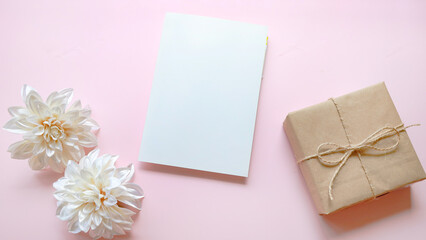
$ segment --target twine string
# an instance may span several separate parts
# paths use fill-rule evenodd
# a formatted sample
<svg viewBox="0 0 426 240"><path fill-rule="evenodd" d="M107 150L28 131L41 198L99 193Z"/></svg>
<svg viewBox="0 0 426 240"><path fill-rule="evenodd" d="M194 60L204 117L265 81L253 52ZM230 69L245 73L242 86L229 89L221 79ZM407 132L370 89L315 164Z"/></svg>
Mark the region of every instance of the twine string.
<svg viewBox="0 0 426 240"><path fill-rule="evenodd" d="M349 144L345 146L330 142L326 142L319 145L315 154L305 157L297 162L300 163L315 158L323 165L329 167L337 167L330 181L328 188L328 193L331 200L333 200L333 186L336 178L352 154L356 152L360 160L361 160L361 153L367 149L372 149L381 152L387 153L396 149L400 142L400 132L404 131L408 128L415 126L419 126L421 124L415 124L407 126L401 124L394 127L386 126L377 130L358 144L352 145L349 140L344 124L342 122ZM393 136L397 136L397 141L393 144L383 147L378 147L377 144L382 140ZM344 153L338 160L328 160L323 158L323 156L331 155L338 153ZM361 164L367 178L374 197L375 196L373 187L361 161ZM343 120L341 117L340 112L336 104L339 113L339 117Z"/></svg>

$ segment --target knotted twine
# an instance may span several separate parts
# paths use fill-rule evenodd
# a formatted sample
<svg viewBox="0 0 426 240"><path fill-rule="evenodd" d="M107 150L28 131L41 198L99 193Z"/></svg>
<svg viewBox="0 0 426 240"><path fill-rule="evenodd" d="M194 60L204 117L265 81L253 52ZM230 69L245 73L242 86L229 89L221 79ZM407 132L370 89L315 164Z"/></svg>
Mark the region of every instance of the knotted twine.
<svg viewBox="0 0 426 240"><path fill-rule="evenodd" d="M342 117L340 108L332 97L331 100L335 106L349 144L345 146L330 142L326 142L319 145L317 149L317 153L306 157L298 161L298 164L308 160L316 158L323 165L329 167L337 167L330 181L328 188L328 194L330 199L333 200L333 186L337 176L352 154L356 153L360 161L364 173L367 179L373 197L376 197L373 186L362 161L361 154L365 149L372 149L381 152L387 153L396 149L400 142L400 132L404 131L408 128L415 126L419 126L421 124L415 124L407 126L401 124L394 127L385 126L377 130L358 144L352 145ZM383 139L397 135L397 141L392 145L385 147L377 147L376 144ZM323 158L323 156L330 155L336 153L343 153L342 157L336 161L330 161Z"/></svg>

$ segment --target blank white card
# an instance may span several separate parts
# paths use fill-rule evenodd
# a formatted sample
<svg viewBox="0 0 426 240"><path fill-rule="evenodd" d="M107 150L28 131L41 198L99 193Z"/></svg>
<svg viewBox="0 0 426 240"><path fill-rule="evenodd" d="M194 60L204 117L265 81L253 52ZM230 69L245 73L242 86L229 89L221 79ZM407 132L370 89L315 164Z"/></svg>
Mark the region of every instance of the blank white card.
<svg viewBox="0 0 426 240"><path fill-rule="evenodd" d="M267 42L267 28L264 26L220 19L198 16L170 13L166 13L156 67L144 129L139 159L140 161L180 167L247 177L249 168L259 94Z"/></svg>

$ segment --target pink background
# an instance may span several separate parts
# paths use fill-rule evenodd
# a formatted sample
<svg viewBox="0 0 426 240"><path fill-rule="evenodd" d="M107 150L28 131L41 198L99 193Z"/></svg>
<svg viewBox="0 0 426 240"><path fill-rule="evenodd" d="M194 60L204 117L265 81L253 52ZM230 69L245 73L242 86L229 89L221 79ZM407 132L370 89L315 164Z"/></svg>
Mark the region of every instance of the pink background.
<svg viewBox="0 0 426 240"><path fill-rule="evenodd" d="M426 1L415 0L353 1L251 1L236 0L202 1L108 1L104 0L40 1L0 0L0 122L2 126L8 119L7 106L23 105L20 95L21 86L26 82L37 89L44 98L52 91L70 87L75 88L75 98L92 107L94 117L102 127L98 136L101 152L121 155L117 165L136 164L136 176L134 180L144 188L146 195L141 213L136 216L133 231L121 239L174 240L211 239L426 239L426 181L387 195L375 201L357 206L329 217L322 217L317 215L282 128L282 122L288 112L382 81L386 83L402 118L407 123L424 123L422 127L410 129L409 134L423 165L426 166L426 109ZM269 42L260 97L249 179L137 162L164 16L167 11L208 16L268 25ZM84 235L73 235L67 232L66 224L55 216L56 202L52 195L53 191L52 183L62 175L48 171L35 172L29 169L27 161L13 160L6 151L7 146L22 137L1 130L0 135L0 228L0 239L90 239Z"/></svg>

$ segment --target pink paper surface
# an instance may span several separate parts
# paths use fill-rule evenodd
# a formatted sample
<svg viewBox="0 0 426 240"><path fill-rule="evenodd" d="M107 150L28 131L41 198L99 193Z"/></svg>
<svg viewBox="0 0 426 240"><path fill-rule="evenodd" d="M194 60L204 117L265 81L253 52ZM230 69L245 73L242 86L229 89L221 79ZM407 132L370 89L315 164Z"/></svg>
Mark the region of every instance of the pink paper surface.
<svg viewBox="0 0 426 240"><path fill-rule="evenodd" d="M75 98L92 107L94 119L102 126L98 135L101 152L121 155L116 165L135 164L136 172L134 181L142 186L146 194L141 212L135 218L133 229L128 235L116 239L178 240L247 239L424 239L426 235L426 183L422 182L392 193L372 202L356 206L329 217L318 216L296 163L282 127L286 113L384 80L403 120L406 124L423 122L423 126L407 130L422 163L426 167L426 109L426 1L420 1L238 1L234 0L198 1L2 1L0 7L0 122L2 126L10 118L6 108L15 105L24 105L19 94L24 83L34 86L44 98L52 91L70 87L75 89ZM175 12L208 16L268 25L269 41L257 118L249 179L137 162L159 43L165 12ZM91 239L85 234L74 235L67 232L66 224L55 216L56 205L51 184L62 175L47 171L35 172L30 169L26 160L14 160L6 150L9 145L22 137L2 130L0 134L0 190L0 239Z"/></svg>

